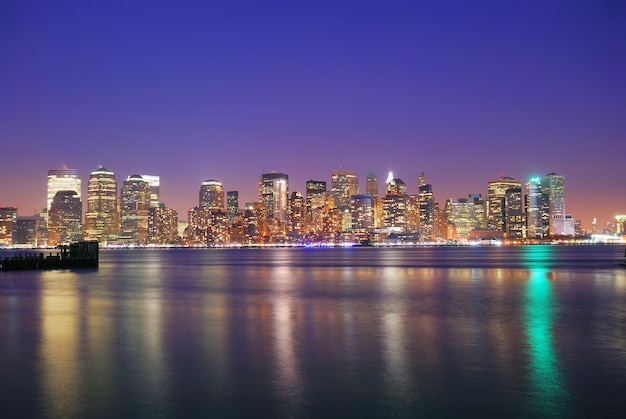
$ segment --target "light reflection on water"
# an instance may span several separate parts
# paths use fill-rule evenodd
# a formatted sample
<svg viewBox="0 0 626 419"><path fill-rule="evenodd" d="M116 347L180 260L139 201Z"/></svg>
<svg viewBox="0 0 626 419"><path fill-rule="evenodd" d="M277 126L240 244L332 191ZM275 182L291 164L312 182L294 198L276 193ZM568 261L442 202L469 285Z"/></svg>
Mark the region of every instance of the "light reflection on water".
<svg viewBox="0 0 626 419"><path fill-rule="evenodd" d="M203 251L175 250L103 251L100 269L84 271L15 272L0 274L0 372L0 400L7 413L23 416L75 417L96 416L253 416L257 417L344 416L589 416L609 414L625 407L621 391L626 385L626 273L616 263L623 253L620 248L600 247L575 248L537 246L528 248L440 249L296 249Z"/></svg>

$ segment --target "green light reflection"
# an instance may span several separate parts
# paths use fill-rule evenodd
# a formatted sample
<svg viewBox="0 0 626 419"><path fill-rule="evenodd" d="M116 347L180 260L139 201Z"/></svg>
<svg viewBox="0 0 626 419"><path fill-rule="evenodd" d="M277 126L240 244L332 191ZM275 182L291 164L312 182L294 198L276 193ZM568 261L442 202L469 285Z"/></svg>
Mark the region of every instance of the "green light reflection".
<svg viewBox="0 0 626 419"><path fill-rule="evenodd" d="M544 417L561 417L568 416L566 410L568 406L567 400L568 395L560 369L553 336L553 324L555 319L554 300L552 286L546 264L552 252L551 246L539 246L529 246L524 255L530 271L525 294L525 321L529 362L529 376L532 398L530 402L531 416L540 415Z"/></svg>

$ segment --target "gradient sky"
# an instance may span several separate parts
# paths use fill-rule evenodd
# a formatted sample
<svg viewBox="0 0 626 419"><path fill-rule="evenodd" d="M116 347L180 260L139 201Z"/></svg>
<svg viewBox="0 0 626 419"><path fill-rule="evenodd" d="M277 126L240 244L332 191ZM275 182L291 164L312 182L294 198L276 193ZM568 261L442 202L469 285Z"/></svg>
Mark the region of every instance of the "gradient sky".
<svg viewBox="0 0 626 419"><path fill-rule="evenodd" d="M41 2L4 0L0 8L0 205L18 205L21 216L45 206L47 170L65 165L79 170L85 189L90 172L102 165L116 173L119 184L133 173L161 175L161 199L185 221L188 208L197 205L200 183L207 178L221 179L226 190L240 190L240 203L257 200L257 183L260 173L275 171L290 175L290 191L303 191L306 179L330 180L330 171L341 167L358 172L362 192L369 169L374 170L382 186L390 169L416 194L418 173L424 171L438 202L487 191L487 181L503 173L525 181L531 176L555 172L566 176L566 210L588 226L594 216L601 225L626 211L626 4L618 1L434 1L171 1L55 1Z"/></svg>

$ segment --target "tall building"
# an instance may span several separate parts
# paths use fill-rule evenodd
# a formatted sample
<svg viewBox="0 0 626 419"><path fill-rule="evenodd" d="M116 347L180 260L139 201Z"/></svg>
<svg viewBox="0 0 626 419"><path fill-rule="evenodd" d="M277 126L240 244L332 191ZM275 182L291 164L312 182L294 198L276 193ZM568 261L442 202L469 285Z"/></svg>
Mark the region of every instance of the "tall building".
<svg viewBox="0 0 626 419"><path fill-rule="evenodd" d="M569 228L566 229L564 223L569 223L572 217L571 216L567 217L565 212L564 189L564 176L553 173L548 173L542 180L542 188L545 194L547 194L549 231L550 236L561 235L574 235L573 230ZM563 233L571 233L572 234L565 234Z"/></svg>
<svg viewBox="0 0 626 419"><path fill-rule="evenodd" d="M545 237L543 214L545 205L544 204L544 195L542 192L541 177L533 177L527 182L526 189L527 193L526 198L526 211L527 233L527 238L534 239L540 239Z"/></svg>
<svg viewBox="0 0 626 419"><path fill-rule="evenodd" d="M522 239L525 235L525 221L523 209L523 198L521 186L519 187L514 187L507 189L505 193L504 206L505 222L504 224L506 236L508 238Z"/></svg>
<svg viewBox="0 0 626 419"><path fill-rule="evenodd" d="M175 244L178 242L178 214L174 209L167 208L162 204L159 206L150 208L148 216L148 243L160 245Z"/></svg>
<svg viewBox="0 0 626 419"><path fill-rule="evenodd" d="M17 217L17 207L0 207L0 245L9 246L13 245L13 237L12 239L15 224Z"/></svg>
<svg viewBox="0 0 626 419"><path fill-rule="evenodd" d="M370 171L366 179L366 194L371 196L372 199L377 199L379 195L379 191L378 189L379 187L377 178L373 171Z"/></svg>
<svg viewBox="0 0 626 419"><path fill-rule="evenodd" d="M232 225L237 214L239 210L239 196L238 191L227 191L226 195L227 197L227 214L228 212L229 225Z"/></svg>
<svg viewBox="0 0 626 419"><path fill-rule="evenodd" d="M418 191L419 213L420 222L419 223L419 228L420 240L425 241L435 241L435 222L437 217L436 210L437 210L434 193L432 189L432 184L426 183L426 179L423 171L418 178Z"/></svg>
<svg viewBox="0 0 626 419"><path fill-rule="evenodd" d="M120 230L119 203L117 195L117 183L114 172L113 172L101 166L99 169L91 173L88 185L87 204L87 211L85 219L85 238L89 240L98 240L105 243L114 241L119 238Z"/></svg>
<svg viewBox="0 0 626 419"><path fill-rule="evenodd" d="M362 240L366 239L367 233L374 228L373 207L371 194L358 194L351 197L351 213L352 217L351 228L357 235L361 234L358 238Z"/></svg>
<svg viewBox="0 0 626 419"><path fill-rule="evenodd" d="M31 247L36 247L44 245L47 243L47 235L46 222L44 218L38 215L32 216L17 216L14 226L13 235L13 245L19 245Z"/></svg>
<svg viewBox="0 0 626 419"><path fill-rule="evenodd" d="M445 211L448 223L454 225L454 230L456 234L456 240L468 240L470 231L478 229L482 229L484 224L484 201L480 194L470 194L467 198L447 199Z"/></svg>
<svg viewBox="0 0 626 419"><path fill-rule="evenodd" d="M301 193L299 192L292 192L289 202L288 219L288 232L300 234L304 233L305 225L305 216L306 212L305 201Z"/></svg>
<svg viewBox="0 0 626 419"><path fill-rule="evenodd" d="M74 169L69 169L65 167L58 169L53 169L48 171L47 186L47 202L46 209L49 211L53 199L57 192L62 191L74 191L77 195L79 200L82 200L81 193L81 181L78 176L78 170Z"/></svg>
<svg viewBox="0 0 626 419"><path fill-rule="evenodd" d="M506 176L500 176L499 178L488 182L488 190L487 221L487 229L495 230L503 232L507 232L507 215L506 198L507 190L512 189L521 189L521 181L517 180L512 177Z"/></svg>
<svg viewBox="0 0 626 419"><path fill-rule="evenodd" d="M148 220L151 198L151 191L149 183L143 180L142 176L136 174L130 176L123 183L121 194L121 229L120 240L132 244L138 244L142 245L147 243L148 235Z"/></svg>
<svg viewBox="0 0 626 419"><path fill-rule="evenodd" d="M55 246L66 243L79 241L83 239L82 228L82 203L77 193L71 189L67 191L58 191L53 198L48 215L48 245Z"/></svg>
<svg viewBox="0 0 626 419"><path fill-rule="evenodd" d="M340 169L331 171L331 190L334 200L335 206L341 210L345 210L350 208L350 204L351 196L359 193L358 180L356 173L357 172Z"/></svg>
<svg viewBox="0 0 626 419"><path fill-rule="evenodd" d="M225 209L224 190L221 182L213 179L209 179L202 182L199 194L199 206L204 208L213 209Z"/></svg>
<svg viewBox="0 0 626 419"><path fill-rule="evenodd" d="M320 232L323 227L323 218L322 214L326 199L327 191L327 183L324 181L308 180L306 183L306 230L313 233Z"/></svg>
<svg viewBox="0 0 626 419"><path fill-rule="evenodd" d="M288 202L288 194L289 184L288 175L281 173L269 173L262 174L259 180L259 201L265 206L267 213L267 217L268 223L274 232L277 233L284 229L284 225L287 220Z"/></svg>
<svg viewBox="0 0 626 419"><path fill-rule="evenodd" d="M406 185L401 179L393 177L393 173L389 172L386 184L386 194L384 198L382 198L383 204L383 227L387 228L391 228L400 232L404 232L406 228Z"/></svg>
<svg viewBox="0 0 626 419"><path fill-rule="evenodd" d="M150 188L150 207L159 207L161 203L160 200L160 176L156 175L140 175L143 180L147 182Z"/></svg>

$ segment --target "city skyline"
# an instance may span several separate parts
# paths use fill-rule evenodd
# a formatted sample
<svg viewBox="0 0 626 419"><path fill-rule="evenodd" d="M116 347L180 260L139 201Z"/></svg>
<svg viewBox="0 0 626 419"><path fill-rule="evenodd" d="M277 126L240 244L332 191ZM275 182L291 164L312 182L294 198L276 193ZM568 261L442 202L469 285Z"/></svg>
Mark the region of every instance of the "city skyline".
<svg viewBox="0 0 626 419"><path fill-rule="evenodd" d="M180 219L195 204L201 181L220 179L225 191L238 190L240 203L256 201L258 176L273 172L289 174L290 191L304 192L307 179L330 181L331 172L340 168L357 172L361 194L372 169L381 183L390 169L406 183L409 193L417 193L417 176L424 171L439 203L477 193L486 196L488 181L504 173L522 181L554 172L565 176L567 212L587 226L597 217L599 227L625 212L623 145L626 134L626 54L626 28L621 24L625 5L550 3L542 2L420 5L409 2L359 4L347 3L286 4L243 2L221 5L150 3L63 6L50 3L31 8L20 2L6 2L0 15L1 49L8 63L0 68L0 135L4 157L0 165L0 206L17 206L25 216L45 207L45 171L66 165L79 171L84 198L88 175L101 164L116 173L119 182L136 173L150 173L161 176L161 201L178 211Z"/></svg>

